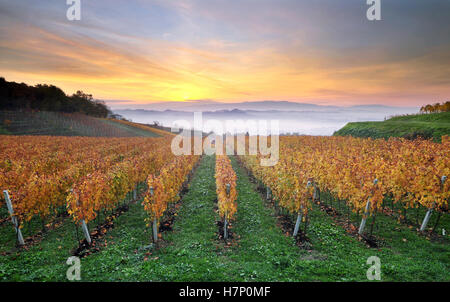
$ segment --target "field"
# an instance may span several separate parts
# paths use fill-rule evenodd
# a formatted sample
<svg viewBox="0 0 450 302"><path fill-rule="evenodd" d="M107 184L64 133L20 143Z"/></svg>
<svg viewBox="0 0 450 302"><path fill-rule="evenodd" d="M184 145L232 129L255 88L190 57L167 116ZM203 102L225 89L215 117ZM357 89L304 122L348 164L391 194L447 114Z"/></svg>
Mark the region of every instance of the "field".
<svg viewBox="0 0 450 302"><path fill-rule="evenodd" d="M8 189L25 244L19 245L4 199L0 203L0 281L66 281L67 259L74 255L81 258L81 281L367 281L368 258L375 255L381 260L381 281L450 281L450 257L448 203L448 183L438 178L449 173L448 140L440 144L424 141L354 139L350 138L281 137L280 160L274 167L262 167L258 161L264 156L174 156L169 150L171 135L160 131L160 138L101 138L16 136L0 136L0 183L3 190ZM422 231L418 230L429 208L433 208L427 227ZM358 232L362 218L368 219L365 230ZM298 220L298 234L292 236ZM89 231L89 238L83 231L84 224ZM376 176L379 183L371 184Z"/></svg>
<svg viewBox="0 0 450 302"><path fill-rule="evenodd" d="M350 135L356 137L386 138L393 137L403 137L411 139L419 137L430 139L439 142L444 135L450 135L450 112L440 112L442 113L421 114L413 115L397 116L381 122L353 122L349 123L341 129L335 132L335 135L344 136Z"/></svg>

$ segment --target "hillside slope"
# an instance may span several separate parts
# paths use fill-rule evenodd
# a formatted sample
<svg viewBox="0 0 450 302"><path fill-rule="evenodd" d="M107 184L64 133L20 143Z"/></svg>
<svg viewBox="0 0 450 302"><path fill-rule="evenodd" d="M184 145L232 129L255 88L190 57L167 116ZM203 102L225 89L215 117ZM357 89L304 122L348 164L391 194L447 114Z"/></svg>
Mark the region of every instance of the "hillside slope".
<svg viewBox="0 0 450 302"><path fill-rule="evenodd" d="M115 120L111 119L96 118L81 114L72 114L41 111L37 112L15 111L0 111L0 134L25 135L44 135L67 136L116 137L154 137L164 135L160 130L147 127L143 127L139 124L128 122L125 124Z"/></svg>
<svg viewBox="0 0 450 302"><path fill-rule="evenodd" d="M443 135L450 135L450 112L443 112L441 113L407 115L394 117L385 121L377 122L353 122L349 123L339 130L334 133L334 135L343 136L365 137L378 138L401 137L412 139L419 137L430 139L440 142Z"/></svg>

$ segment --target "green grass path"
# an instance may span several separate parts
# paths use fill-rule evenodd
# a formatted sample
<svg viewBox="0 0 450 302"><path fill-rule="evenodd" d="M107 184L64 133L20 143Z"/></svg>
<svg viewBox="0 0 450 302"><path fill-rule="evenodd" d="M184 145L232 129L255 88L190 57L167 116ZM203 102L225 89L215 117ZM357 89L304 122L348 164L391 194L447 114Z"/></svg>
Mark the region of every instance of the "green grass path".
<svg viewBox="0 0 450 302"><path fill-rule="evenodd" d="M150 242L150 230L143 229L142 218L131 211L127 214L127 226L113 230L117 237L124 239L120 244L83 259L84 275L91 280L110 280L173 281L270 281L297 280L301 268L295 265L298 261L303 263L301 251L295 246L292 238L284 236L281 230L276 225L276 221L252 187L247 176L233 163L238 175L238 212L233 227L235 245L228 246L218 238L218 229L216 222L220 219L215 209L216 201L214 171L215 165L214 157L206 156L196 172L191 184L189 192L185 195L174 224L174 231L163 233L165 245L147 256L148 250L143 250L143 243ZM97 267L101 260L102 266ZM136 224L132 223L136 218Z"/></svg>

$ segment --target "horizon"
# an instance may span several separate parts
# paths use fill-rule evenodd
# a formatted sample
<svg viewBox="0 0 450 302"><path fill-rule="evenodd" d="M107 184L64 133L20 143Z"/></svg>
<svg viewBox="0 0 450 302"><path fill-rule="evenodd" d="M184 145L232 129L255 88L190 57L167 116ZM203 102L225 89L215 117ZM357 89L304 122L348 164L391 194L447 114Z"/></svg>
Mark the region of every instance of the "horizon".
<svg viewBox="0 0 450 302"><path fill-rule="evenodd" d="M113 107L119 102L138 107L163 102L212 102L225 103L258 102L266 100L332 106L382 105L400 107L419 107L425 104L446 101L450 95L450 4L444 0L382 2L380 22L366 19L367 1L353 0L340 3L330 0L315 2L286 0L282 2L249 0L232 3L224 1L114 1L81 1L81 20L69 21L66 16L68 6L65 1L54 0L44 3L28 0L19 3L0 0L0 75L9 81L22 82L32 85L48 83L59 87L69 94L81 90Z"/></svg>
<svg viewBox="0 0 450 302"><path fill-rule="evenodd" d="M327 108L334 107L343 109L348 108L348 109L358 107L380 107L404 109L411 109L413 108L419 110L421 106L401 106L371 103L367 104L362 103L358 103L347 105L327 105L304 102L300 102L279 100L254 100L242 102L229 102L209 101L204 103L205 100L173 101L158 102L139 104L140 108L134 107L128 107L127 102L129 101L119 100L112 100L112 105L110 100L109 102L109 106L112 111L124 111L128 110L133 111L137 111L141 110L146 111L183 111L190 112L193 110L177 109L172 109L169 107L166 109L155 109L151 107L156 105L163 106L167 106L173 105L178 106L182 104L187 105L187 104L196 105L229 105L231 109L224 109L210 110L213 111L225 111L238 110L247 111L251 110L262 111L286 111L282 109L240 109L237 107L231 107L234 105L239 105L255 103L270 103L276 105L283 103L322 107ZM119 107L113 105L118 102L126 102ZM135 104L130 106L136 106Z"/></svg>

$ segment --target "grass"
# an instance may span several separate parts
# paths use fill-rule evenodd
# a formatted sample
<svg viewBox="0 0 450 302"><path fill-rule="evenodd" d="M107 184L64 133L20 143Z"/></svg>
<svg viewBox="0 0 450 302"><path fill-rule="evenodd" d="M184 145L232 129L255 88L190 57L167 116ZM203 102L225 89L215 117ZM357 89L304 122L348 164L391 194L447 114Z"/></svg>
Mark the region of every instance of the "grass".
<svg viewBox="0 0 450 302"><path fill-rule="evenodd" d="M419 137L430 139L439 142L441 141L441 137L445 135L450 135L450 112L444 112L442 113L424 114L400 116L394 117L385 121L377 122L352 122L347 124L340 130L336 131L334 135L346 136L379 138L402 137L413 139Z"/></svg>
<svg viewBox="0 0 450 302"><path fill-rule="evenodd" d="M217 222L220 218L217 212L214 172L214 156L204 156L191 181L189 191L184 195L171 231L162 232L162 240L157 247L151 243L151 228L146 227L144 221L146 214L139 202L130 204L130 209L115 220L114 225L103 238L96 243L100 250L81 259L81 281L367 281L366 272L370 265L366 263L368 256L378 256L381 261L381 275L383 281L450 281L450 247L447 240L434 242L401 224L391 217L379 215L375 235L386 243L377 249L369 248L362 242L347 234L343 227L336 224L333 217L322 211L315 204L310 214L307 234L311 244L309 249L299 248L292 237L286 235L277 225L277 215L256 190L245 172L232 157L232 163L237 175L238 211L231 227L233 238L228 245L219 238ZM40 242L26 251L16 251L0 258L0 281L66 281L65 273L68 267L65 262L77 244L74 224L66 220L60 227L47 233ZM9 232L14 236L13 229L4 225L0 227L0 237ZM328 204L332 199L324 199Z"/></svg>
<svg viewBox="0 0 450 302"><path fill-rule="evenodd" d="M9 220L0 226L0 281L67 281L66 277L66 273L68 266L66 262L73 252L78 246L78 239L82 239L81 227L78 227L78 236L75 225L69 217L59 218L58 226L42 234L40 240L29 247L20 249L15 246L16 238L14 229ZM29 236L35 234L42 229L42 222L38 219L34 219L30 222L25 224L22 232L25 239ZM135 211L142 211L139 204L133 204L129 207ZM93 221L88 224L89 230L93 230L98 222ZM126 225L128 221L122 217L119 224Z"/></svg>
<svg viewBox="0 0 450 302"><path fill-rule="evenodd" d="M418 233L415 228L399 222L396 218L382 214L378 214L376 218L376 223L374 229L374 234L380 243L378 248L364 248L381 259L382 267L382 279L385 281L450 281L450 242L447 235L439 240L433 240ZM327 194L322 194L322 199L328 206L332 206L336 209L344 216L347 212L347 208L343 202L338 206L337 201ZM362 217L352 212L350 216L350 221L358 227ZM450 224L448 217L442 217L439 226L448 229ZM407 218L411 220L415 217L416 210L412 209L407 211ZM365 232L367 235L373 218L369 218L366 225ZM322 214L322 213L315 204L313 215ZM422 220L425 211L421 208L419 213ZM432 226L437 215L433 214L433 221L430 221L429 226ZM348 245L347 253L352 253L354 250ZM345 264L351 263L351 259L347 258ZM311 218L311 221L318 220ZM341 257L346 257L344 253Z"/></svg>
<svg viewBox="0 0 450 302"><path fill-rule="evenodd" d="M70 223L64 223L61 227L51 231L46 234L41 242L31 247L27 250L9 249L10 254L0 256L0 280L5 281L54 281L63 280L67 268L65 262L70 255L71 250L76 246L76 238L74 225ZM1 237L7 235L11 240L11 235L15 235L11 224L1 226L0 231Z"/></svg>
<svg viewBox="0 0 450 302"><path fill-rule="evenodd" d="M450 123L450 112L441 112L441 113L419 114L403 115L395 116L389 119L391 121L407 121L428 122L435 122Z"/></svg>
<svg viewBox="0 0 450 302"><path fill-rule="evenodd" d="M148 131L145 130L140 128L134 127L116 122L106 119L100 119L100 121L112 127L118 128L127 132L128 132L134 136L145 137L158 137L161 136L154 132Z"/></svg>

